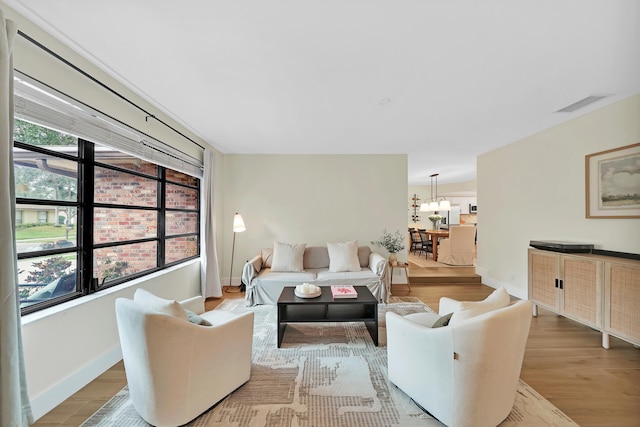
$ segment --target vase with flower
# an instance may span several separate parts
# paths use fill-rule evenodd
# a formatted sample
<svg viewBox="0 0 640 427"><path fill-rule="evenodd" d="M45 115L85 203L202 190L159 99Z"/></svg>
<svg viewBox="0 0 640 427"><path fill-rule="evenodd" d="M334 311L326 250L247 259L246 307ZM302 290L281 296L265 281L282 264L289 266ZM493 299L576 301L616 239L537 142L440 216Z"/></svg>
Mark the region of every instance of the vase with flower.
<svg viewBox="0 0 640 427"><path fill-rule="evenodd" d="M435 230L438 230L438 223L442 218L442 216L438 214L433 214L428 216L429 220L432 222L433 228L431 229Z"/></svg>
<svg viewBox="0 0 640 427"><path fill-rule="evenodd" d="M392 234L386 231L385 228L382 235L379 239L375 241L371 241L371 244L382 247L389 252L389 261L392 265L396 265L398 260L397 253L405 249L404 241L404 237L399 230Z"/></svg>

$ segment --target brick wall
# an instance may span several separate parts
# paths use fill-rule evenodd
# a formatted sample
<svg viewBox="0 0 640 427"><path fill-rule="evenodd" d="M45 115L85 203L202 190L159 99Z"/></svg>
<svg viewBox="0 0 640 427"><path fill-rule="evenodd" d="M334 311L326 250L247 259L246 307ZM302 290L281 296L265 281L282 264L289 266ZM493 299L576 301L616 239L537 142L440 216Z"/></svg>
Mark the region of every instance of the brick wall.
<svg viewBox="0 0 640 427"><path fill-rule="evenodd" d="M138 209L94 208L94 242L97 244L156 237L158 232L157 212ZM156 207L158 182L155 180L109 169L96 167L95 172L95 203L102 203L146 207ZM94 276L102 280L107 270L112 269L119 260L128 264L124 272L127 275L156 267L156 242L146 243L94 250L95 263ZM167 211L165 229L167 236L198 232L198 212L181 212ZM196 190L168 183L166 197L166 208L183 209L198 209L198 194ZM167 239L165 260L168 263L197 254L198 241L195 237ZM197 179L178 172L167 170L167 180L192 185L198 185ZM155 173L151 170L144 173Z"/></svg>

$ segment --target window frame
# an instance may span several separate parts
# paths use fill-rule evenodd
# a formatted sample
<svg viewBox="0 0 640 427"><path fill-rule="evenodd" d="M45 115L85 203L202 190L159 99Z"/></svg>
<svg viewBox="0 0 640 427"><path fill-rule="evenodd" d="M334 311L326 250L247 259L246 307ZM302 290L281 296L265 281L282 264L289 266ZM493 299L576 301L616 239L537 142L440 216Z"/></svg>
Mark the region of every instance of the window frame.
<svg viewBox="0 0 640 427"><path fill-rule="evenodd" d="M201 243L200 224L201 218L200 205L201 179L195 176L195 186L188 185L166 180L166 167L157 164L158 177L97 161L95 155L96 144L78 137L78 156L58 152L45 148L49 146L33 145L13 140L15 148L48 155L77 162L78 166L77 183L77 196L76 201L47 200L24 197L16 197L15 211L20 210L21 205L55 205L75 207L77 212L76 235L76 246L18 253L17 259L22 260L75 252L77 261L76 270L76 288L74 292L21 308L21 314L25 315L100 291L200 257ZM97 167L155 180L157 187L157 205L153 207L100 203L94 202L95 183L94 174ZM94 208L109 208L156 211L157 215L157 231L155 237L117 241L95 244L94 239ZM94 278L94 250L107 247L115 247L155 241L157 247L155 267L108 281L99 282L98 278ZM194 212L198 215L196 232L167 236L165 232L166 213L176 211ZM165 250L166 240L182 236L196 236L197 240L196 254L169 263L165 263ZM196 191L196 209L167 209L165 193L167 183L188 188Z"/></svg>

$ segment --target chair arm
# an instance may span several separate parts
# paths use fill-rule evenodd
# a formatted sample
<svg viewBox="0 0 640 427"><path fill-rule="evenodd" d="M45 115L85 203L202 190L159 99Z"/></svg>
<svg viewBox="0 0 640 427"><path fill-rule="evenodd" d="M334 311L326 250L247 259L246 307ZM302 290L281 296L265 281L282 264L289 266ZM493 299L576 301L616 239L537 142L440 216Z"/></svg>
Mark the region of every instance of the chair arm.
<svg viewBox="0 0 640 427"><path fill-rule="evenodd" d="M262 259L261 255L256 255L250 260L246 262L243 268L242 275L242 281L247 287L250 286L252 280L258 275L262 268Z"/></svg>
<svg viewBox="0 0 640 427"><path fill-rule="evenodd" d="M212 326L203 326L197 325L194 334L195 341L194 343L198 351L202 351L206 353L211 357L212 353L224 353L230 355L229 360L234 360L236 356L240 356L240 349L246 345L250 356L253 336L254 316L254 312L248 312L237 315L232 313L221 310L213 310L203 314L203 317L212 323ZM222 344L226 350L219 352ZM238 351L231 351L236 347Z"/></svg>
<svg viewBox="0 0 640 427"><path fill-rule="evenodd" d="M197 314L202 314L205 309L205 304L204 306L205 298L202 296L196 296L179 302L182 306L182 307L193 312Z"/></svg>
<svg viewBox="0 0 640 427"><path fill-rule="evenodd" d="M245 374L248 381L251 363L254 321L254 312L248 312L237 315L230 313L219 313L224 315L219 317L205 316L214 326L207 326L193 325L195 329L193 345L194 345L194 360L199 357L209 370L215 371L214 382L219 383L221 378L228 376L227 367L232 366L241 367ZM210 368L213 367L226 367L222 370ZM209 314L221 310L212 310Z"/></svg>
<svg viewBox="0 0 640 427"><path fill-rule="evenodd" d="M386 272L388 263L386 259L381 255L372 251L369 257L369 267L374 273L380 277L384 277Z"/></svg>
<svg viewBox="0 0 640 427"><path fill-rule="evenodd" d="M446 297L442 297L439 302L439 309L438 311L441 316L457 311L459 308L460 302L456 300Z"/></svg>
<svg viewBox="0 0 640 427"><path fill-rule="evenodd" d="M192 389L190 393L193 396L202 396L209 401L212 390L212 384L215 384L215 391L218 395L215 400L227 395L249 379L251 370L254 317L253 311L234 316L229 316L221 323L216 322L212 326L188 325L196 327L192 343L193 347L188 362L192 367L199 367L191 370L192 378L190 382Z"/></svg>
<svg viewBox="0 0 640 427"><path fill-rule="evenodd" d="M387 303L391 294L390 289L391 283L388 265L388 261L381 255L377 253L372 252L369 257L369 268L380 278L380 282L383 288L380 297L381 301Z"/></svg>
<svg viewBox="0 0 640 427"><path fill-rule="evenodd" d="M399 387L420 404L446 402L453 398L453 381L451 381L454 367L453 336L451 327L443 327L434 329L421 325L393 312L386 312L386 321L388 366L389 380Z"/></svg>

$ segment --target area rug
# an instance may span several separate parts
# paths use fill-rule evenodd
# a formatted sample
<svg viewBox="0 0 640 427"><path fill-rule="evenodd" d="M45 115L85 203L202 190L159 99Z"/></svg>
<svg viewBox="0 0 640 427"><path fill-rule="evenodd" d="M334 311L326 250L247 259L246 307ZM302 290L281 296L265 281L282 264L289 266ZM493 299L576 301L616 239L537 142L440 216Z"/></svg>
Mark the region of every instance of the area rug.
<svg viewBox="0 0 640 427"><path fill-rule="evenodd" d="M405 314L432 310L414 297L393 297L391 303L379 305L379 347L374 346L364 323L301 323L288 325L280 348L276 348L276 308L272 306L244 307L244 300L226 300L217 308L236 312L253 311L255 315L252 370L250 380L214 407L187 425L197 427L231 426L236 427L341 427L442 426L387 379L386 338L384 320L387 310ZM501 426L577 426L573 421L521 380L514 409ZM126 387L86 421L82 426L149 426L135 413Z"/></svg>

